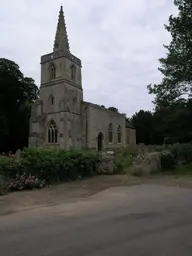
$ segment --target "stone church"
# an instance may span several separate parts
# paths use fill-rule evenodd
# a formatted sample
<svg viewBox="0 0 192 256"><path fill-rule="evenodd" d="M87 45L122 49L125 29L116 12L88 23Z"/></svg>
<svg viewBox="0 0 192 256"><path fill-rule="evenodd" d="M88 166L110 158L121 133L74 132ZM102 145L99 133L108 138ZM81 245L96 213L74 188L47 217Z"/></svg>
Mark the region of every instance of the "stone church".
<svg viewBox="0 0 192 256"><path fill-rule="evenodd" d="M83 100L83 93L81 71L82 65L81 60L72 54L70 50L64 15L62 5L61 7L58 20L53 50L50 54L43 55L41 58L41 77L40 94L38 100L33 104L30 121L29 147L38 147L43 148L47 147L62 148L72 148L96 150L112 150L136 143L135 134L135 130L130 124L126 122L126 114L116 113L96 104L90 103Z"/></svg>

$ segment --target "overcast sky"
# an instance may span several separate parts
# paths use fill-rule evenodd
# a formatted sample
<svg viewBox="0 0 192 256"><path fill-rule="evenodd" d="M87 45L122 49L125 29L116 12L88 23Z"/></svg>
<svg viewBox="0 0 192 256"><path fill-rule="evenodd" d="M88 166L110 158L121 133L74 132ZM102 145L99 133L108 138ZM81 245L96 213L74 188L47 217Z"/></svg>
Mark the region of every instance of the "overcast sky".
<svg viewBox="0 0 192 256"><path fill-rule="evenodd" d="M152 96L148 95L146 87L149 83L153 82L158 83L161 79L161 75L157 69L159 65L158 59L166 54L163 45L170 41L170 36L165 30L163 24L167 22L170 14L175 13L175 9L171 0L65 0L63 4L67 27L71 52L82 60L83 67L82 71L84 95L84 99L107 107L112 106L116 106L120 112L127 113L128 117L140 109L149 110L153 109L152 100ZM0 29L1 33L0 44L0 57L8 58L18 63L25 76L29 76L34 78L38 87L40 83L40 56L52 51L61 0L10 0L2 1L2 0L0 11Z"/></svg>

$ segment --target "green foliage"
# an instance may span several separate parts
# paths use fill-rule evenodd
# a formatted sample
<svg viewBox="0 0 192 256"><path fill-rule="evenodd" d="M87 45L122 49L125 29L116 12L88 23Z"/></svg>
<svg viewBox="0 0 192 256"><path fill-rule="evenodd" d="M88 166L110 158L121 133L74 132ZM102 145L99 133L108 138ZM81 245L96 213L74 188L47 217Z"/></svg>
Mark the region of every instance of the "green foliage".
<svg viewBox="0 0 192 256"><path fill-rule="evenodd" d="M140 110L140 111L135 113L132 117L130 121L136 130L136 139L137 143L145 143L146 145L151 144L153 144L154 139L155 141L154 134L154 127L153 123L154 117L153 119L153 114L149 111Z"/></svg>
<svg viewBox="0 0 192 256"><path fill-rule="evenodd" d="M171 148L172 154L173 152L174 157L178 162L182 162L184 164L191 164L192 162L192 143L187 143L179 144L180 143L176 144Z"/></svg>
<svg viewBox="0 0 192 256"><path fill-rule="evenodd" d="M177 166L177 167L174 172L175 174L180 175L191 175L192 173L192 164L188 164L190 165L183 165Z"/></svg>
<svg viewBox="0 0 192 256"><path fill-rule="evenodd" d="M97 170L97 165L99 161L97 154L92 153L88 152L84 152L79 150L68 150L70 151L65 150L45 149L25 149L22 154L22 158L27 162L27 168L33 171L33 174L38 176L40 178L46 179L50 182L60 182L68 180L74 180L83 177L88 177L96 174Z"/></svg>
<svg viewBox="0 0 192 256"><path fill-rule="evenodd" d="M41 180L45 180L50 183L60 182L72 180L79 179L92 176L98 174L98 165L100 161L98 155L88 152L69 150L71 151L48 149L25 149L22 154L21 158L13 157L0 157L0 175L6 178L11 179L15 179L16 175L23 175L23 173L34 176Z"/></svg>
<svg viewBox="0 0 192 256"><path fill-rule="evenodd" d="M4 176L0 174L0 195L3 195L7 193L6 184L7 184L5 180L5 177Z"/></svg>
<svg viewBox="0 0 192 256"><path fill-rule="evenodd" d="M14 177L16 173L22 174L25 171L26 161L23 159L18 158L14 157L6 157L0 156L0 175L4 176L5 178L9 178Z"/></svg>
<svg viewBox="0 0 192 256"><path fill-rule="evenodd" d="M8 59L0 58L0 115L0 142L1 140L0 148L0 152L5 151L14 151L19 148L23 149L23 146L27 146L28 140L28 133L29 127L28 127L31 108L31 104L37 99L39 91L32 78L24 77L23 73L20 70L19 66L14 62Z"/></svg>
<svg viewBox="0 0 192 256"><path fill-rule="evenodd" d="M178 144L175 144L170 147L169 148L170 153L168 154L162 154L161 157L161 163L162 171L174 171L174 173L183 174L187 173L192 171L192 143L180 143L182 144L176 143Z"/></svg>
<svg viewBox="0 0 192 256"><path fill-rule="evenodd" d="M191 98L192 94L192 61L191 63L192 55L192 32L191 30L192 24L191 7L192 9L191 0L174 0L174 4L178 9L178 14L175 18L172 14L169 18L169 24L165 26L166 30L171 34L172 38L170 45L164 46L167 51L166 58L162 58L159 60L161 65L159 69L164 76L160 84L150 85L148 86L149 92L155 94L155 104L159 106L168 106L173 103L181 99L185 99L186 97Z"/></svg>
<svg viewBox="0 0 192 256"><path fill-rule="evenodd" d="M123 173L127 172L129 168L132 164L133 160L133 156L127 151L125 149L125 151L118 153L115 157L116 172L119 173Z"/></svg>
<svg viewBox="0 0 192 256"><path fill-rule="evenodd" d="M168 25L165 25L165 29L171 34L172 40L168 46L164 46L167 52L166 57L160 59L160 66L159 70L162 74L163 78L160 84L149 85L148 87L149 93L155 95L155 112L150 116L145 111L141 111L135 114L132 119L132 123L136 127L137 135L137 141L151 144L157 144L165 142L171 142L171 144L175 142L183 143L192 141L192 122L188 122L192 119L192 38L192 17L191 12L192 4L191 0L174 0L174 4L178 9L178 13L175 17L171 14Z"/></svg>
<svg viewBox="0 0 192 256"><path fill-rule="evenodd" d="M156 145L165 143L168 144L172 144L177 142L184 143L192 141L192 122L189 122L189 120L192 120L192 99L187 101L182 101L175 103L168 107L164 107L158 108L152 113L148 111L141 110L133 115L130 120L131 124L135 127L136 131L136 135L137 143L143 143L151 145L156 144Z"/></svg>

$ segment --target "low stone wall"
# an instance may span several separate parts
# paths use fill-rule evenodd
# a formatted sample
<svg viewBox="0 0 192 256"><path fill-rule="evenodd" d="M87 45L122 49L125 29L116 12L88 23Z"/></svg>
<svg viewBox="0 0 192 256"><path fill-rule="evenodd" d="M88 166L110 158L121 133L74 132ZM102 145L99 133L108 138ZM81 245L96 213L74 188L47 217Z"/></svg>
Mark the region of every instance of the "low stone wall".
<svg viewBox="0 0 192 256"><path fill-rule="evenodd" d="M154 152L160 152L164 150L165 148L165 146L161 145L146 145L142 143L138 144L132 145L128 145L124 148L118 149L114 151L117 153L119 153L125 151L131 154L149 153Z"/></svg>
<svg viewBox="0 0 192 256"><path fill-rule="evenodd" d="M161 169L161 165L160 161L161 157L161 153L157 152L153 152L151 153L143 153L139 154L133 159L132 170L132 174L136 175L137 176L143 175L147 175L159 172Z"/></svg>
<svg viewBox="0 0 192 256"><path fill-rule="evenodd" d="M163 166L161 165L165 163L163 162L162 161L162 157L169 157L169 159L172 159L172 153L167 150L163 150L165 151L159 152L141 153L134 157L132 167L131 166L132 170L131 171L133 175L137 176L148 175L154 174L159 172L166 166Z"/></svg>

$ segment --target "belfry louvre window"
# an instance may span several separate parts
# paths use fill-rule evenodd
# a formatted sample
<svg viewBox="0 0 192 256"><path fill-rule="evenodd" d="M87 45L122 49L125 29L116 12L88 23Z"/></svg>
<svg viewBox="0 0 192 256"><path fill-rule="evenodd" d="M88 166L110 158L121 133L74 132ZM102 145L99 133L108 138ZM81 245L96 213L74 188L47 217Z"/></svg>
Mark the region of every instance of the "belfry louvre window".
<svg viewBox="0 0 192 256"><path fill-rule="evenodd" d="M54 63L52 63L50 67L50 77L51 79L55 79L56 77L56 67Z"/></svg>

